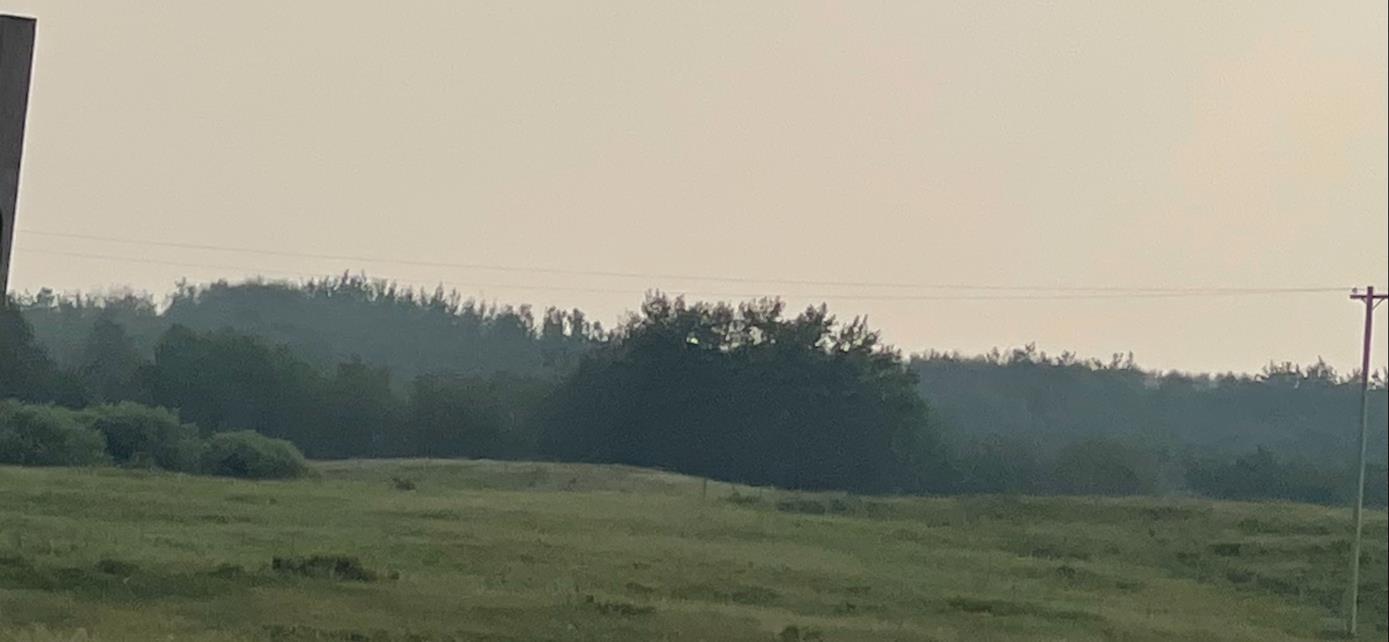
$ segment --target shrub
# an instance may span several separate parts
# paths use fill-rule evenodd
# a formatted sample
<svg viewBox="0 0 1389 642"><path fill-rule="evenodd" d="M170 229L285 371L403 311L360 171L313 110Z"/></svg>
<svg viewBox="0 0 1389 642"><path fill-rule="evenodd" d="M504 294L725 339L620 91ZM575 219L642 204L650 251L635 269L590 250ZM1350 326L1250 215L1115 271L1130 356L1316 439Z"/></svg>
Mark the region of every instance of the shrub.
<svg viewBox="0 0 1389 642"><path fill-rule="evenodd" d="M238 431L215 434L211 437L202 459L202 471L207 474L256 479L285 479L298 477L307 473L307 466L301 452L288 441L266 437L253 431Z"/></svg>
<svg viewBox="0 0 1389 642"><path fill-rule="evenodd" d="M40 466L85 465L99 464L106 461L105 442L101 434L82 425L73 411L51 406L26 405L0 401L0 463Z"/></svg>
<svg viewBox="0 0 1389 642"><path fill-rule="evenodd" d="M116 463L133 466L147 461L162 469L184 472L196 472L206 445L199 436L197 426L181 423L173 411L126 402L118 404L94 407L84 413L88 425L105 436L107 451Z"/></svg>

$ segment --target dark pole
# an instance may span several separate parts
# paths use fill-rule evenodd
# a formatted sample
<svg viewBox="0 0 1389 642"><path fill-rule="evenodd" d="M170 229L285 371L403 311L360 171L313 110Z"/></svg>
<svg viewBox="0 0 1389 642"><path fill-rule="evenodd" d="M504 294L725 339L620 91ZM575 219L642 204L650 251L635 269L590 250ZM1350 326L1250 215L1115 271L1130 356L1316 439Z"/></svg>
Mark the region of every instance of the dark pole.
<svg viewBox="0 0 1389 642"><path fill-rule="evenodd" d="M0 304L5 303L15 226L20 170L32 64L36 22L33 18L0 15Z"/></svg>
<svg viewBox="0 0 1389 642"><path fill-rule="evenodd" d="M1358 592L1364 493L1368 422L1368 391L1374 307L1389 296L1384 294L1376 295L1373 286L1367 286L1365 294L1353 293L1350 298L1363 301L1365 308L1360 390L1360 424L1359 447L1357 466L1356 501L1353 512L1354 530L1350 563L1350 579L1347 593L1346 630L1349 637L1357 636L1358 604Z"/></svg>

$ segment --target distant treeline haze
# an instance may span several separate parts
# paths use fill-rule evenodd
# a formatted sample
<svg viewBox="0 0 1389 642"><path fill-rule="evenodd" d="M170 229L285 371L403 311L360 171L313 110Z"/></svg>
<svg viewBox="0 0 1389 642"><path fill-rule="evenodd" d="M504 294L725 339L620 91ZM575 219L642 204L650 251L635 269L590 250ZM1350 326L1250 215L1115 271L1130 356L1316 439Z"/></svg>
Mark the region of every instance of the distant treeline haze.
<svg viewBox="0 0 1389 642"><path fill-rule="evenodd" d="M608 330L579 311L486 305L441 290L425 293L355 276L296 283L182 285L163 302L142 296L63 297L45 291L16 300L0 314L0 397L79 407L125 401L167 407L206 433L248 429L293 442L311 458L411 456L563 459L653 466L755 484L868 492L996 492L1112 494L1192 493L1231 498L1283 498L1327 503L1342 501L1354 490L1349 464L1355 452L1358 385L1325 365L1273 364L1257 375L1196 375L1145 371L1124 355L1101 361L1043 354L1030 346L976 357L934 353L905 358L860 321L838 322L823 306L790 314L778 300L706 305L653 293L635 315ZM1373 470L1367 488L1373 503L1385 504L1386 404L1383 375L1377 372L1371 400Z"/></svg>

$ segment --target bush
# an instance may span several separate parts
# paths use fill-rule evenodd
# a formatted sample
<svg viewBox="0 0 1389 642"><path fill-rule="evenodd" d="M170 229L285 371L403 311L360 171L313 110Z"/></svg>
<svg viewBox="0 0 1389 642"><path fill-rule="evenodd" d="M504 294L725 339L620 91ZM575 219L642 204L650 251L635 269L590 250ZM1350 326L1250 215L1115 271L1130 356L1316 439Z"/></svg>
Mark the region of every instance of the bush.
<svg viewBox="0 0 1389 642"><path fill-rule="evenodd" d="M307 466L301 452L288 441L266 437L253 431L238 431L215 434L211 437L202 459L202 471L207 474L254 479L287 479L303 476L307 471Z"/></svg>
<svg viewBox="0 0 1389 642"><path fill-rule="evenodd" d="M89 409L83 414L88 426L105 436L107 452L117 464L136 465L147 462L166 470L185 472L196 472L206 445L199 436L197 426L181 423L173 411L126 402L121 404L100 406Z"/></svg>
<svg viewBox="0 0 1389 642"><path fill-rule="evenodd" d="M101 434L82 425L77 414L72 411L51 406L24 405L10 402L0 402L0 463L41 466L84 465L100 464L106 461L105 440Z"/></svg>

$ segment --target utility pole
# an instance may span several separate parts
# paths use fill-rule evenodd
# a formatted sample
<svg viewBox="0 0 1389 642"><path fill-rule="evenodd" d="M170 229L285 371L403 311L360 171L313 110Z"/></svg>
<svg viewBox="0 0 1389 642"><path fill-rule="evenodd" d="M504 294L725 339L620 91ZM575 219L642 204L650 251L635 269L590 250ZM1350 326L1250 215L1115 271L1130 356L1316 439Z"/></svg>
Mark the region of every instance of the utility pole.
<svg viewBox="0 0 1389 642"><path fill-rule="evenodd" d="M1363 294L1355 291L1350 295L1350 299L1362 301L1365 307L1360 396L1360 429L1356 492L1356 501L1353 512L1354 530L1350 563L1350 579L1347 593L1346 630L1349 637L1354 638L1357 634L1358 604L1358 592L1365 476L1368 424L1368 392L1374 308L1381 302L1389 298L1387 294L1376 294L1373 286L1368 286Z"/></svg>
<svg viewBox="0 0 1389 642"><path fill-rule="evenodd" d="M0 305L5 305L15 223L21 160L32 64L36 22L31 18L6 15L0 15Z"/></svg>

